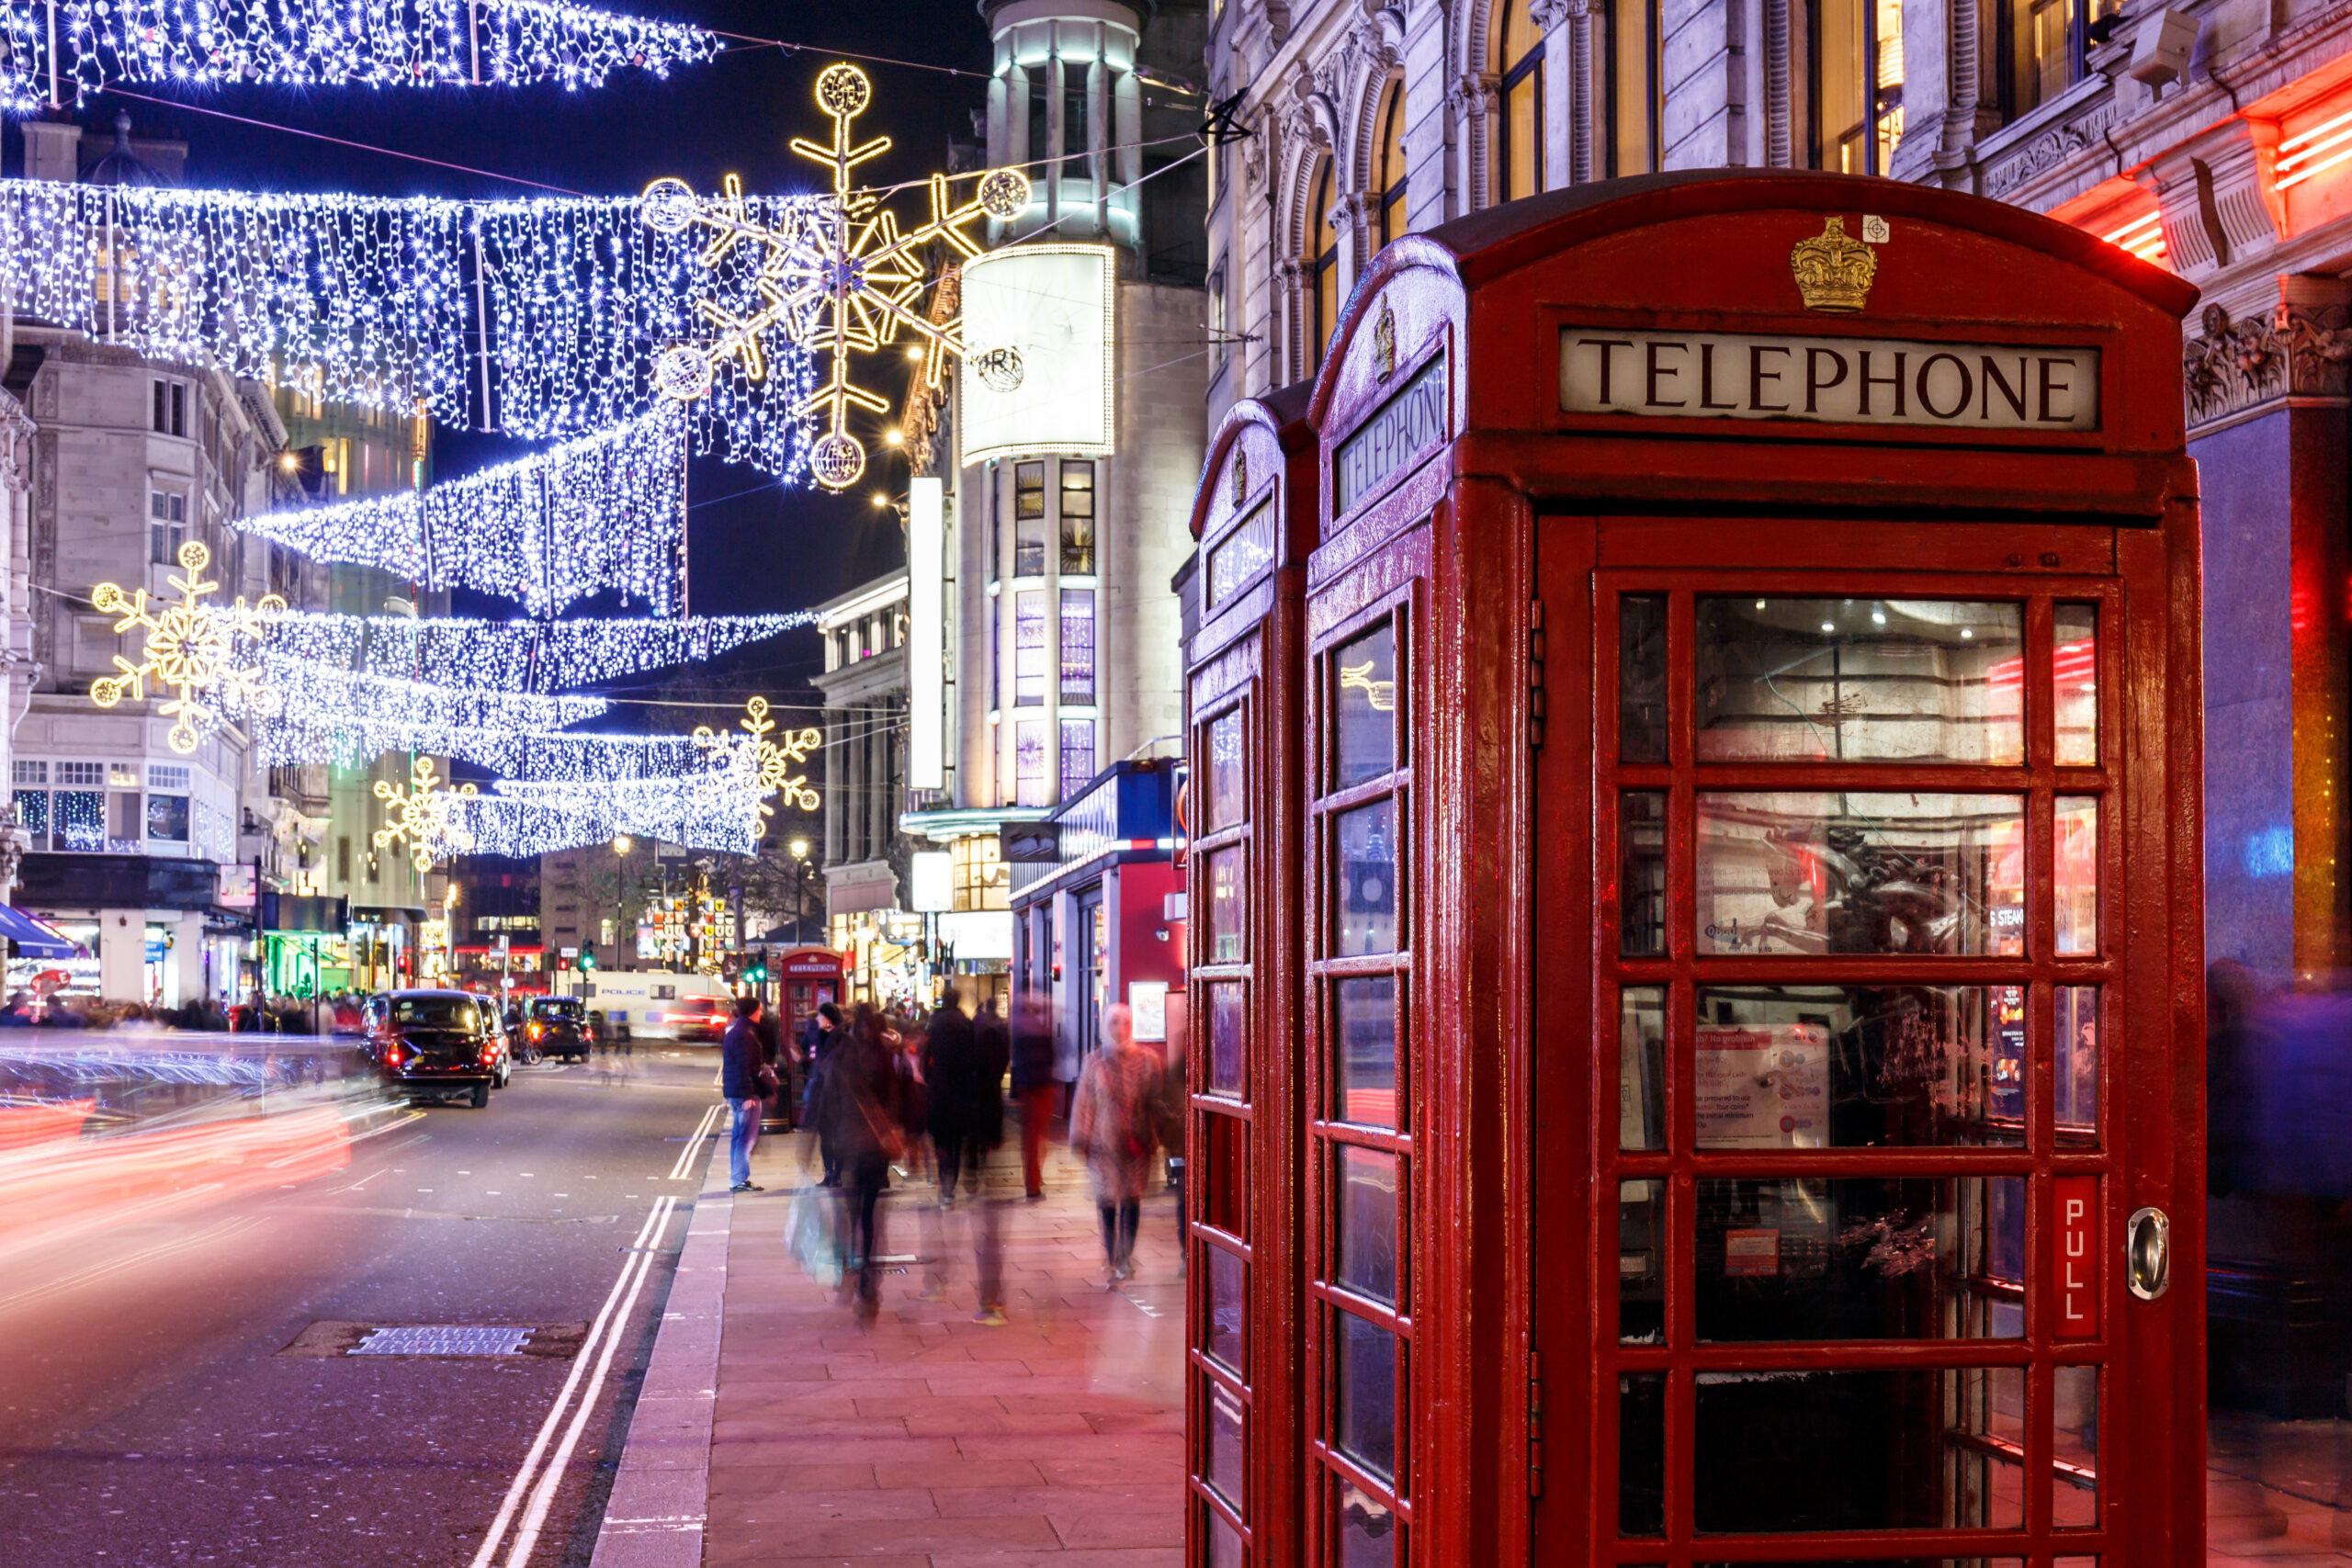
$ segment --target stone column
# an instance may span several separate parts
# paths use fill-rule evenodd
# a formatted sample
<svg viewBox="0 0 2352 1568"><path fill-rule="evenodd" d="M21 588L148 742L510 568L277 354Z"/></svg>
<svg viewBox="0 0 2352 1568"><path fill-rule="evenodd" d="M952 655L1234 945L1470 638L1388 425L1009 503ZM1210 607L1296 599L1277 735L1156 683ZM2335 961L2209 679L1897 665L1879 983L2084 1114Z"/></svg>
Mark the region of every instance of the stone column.
<svg viewBox="0 0 2352 1568"><path fill-rule="evenodd" d="M2184 344L2191 455L2198 459L2204 525L2207 638L2206 787L2209 954L2320 985L2352 952L2352 814L2346 811L2347 663L2352 621L2347 615L2346 460L2347 367L2352 367L2352 285L2332 278L2288 274L2263 314L2208 304Z"/></svg>

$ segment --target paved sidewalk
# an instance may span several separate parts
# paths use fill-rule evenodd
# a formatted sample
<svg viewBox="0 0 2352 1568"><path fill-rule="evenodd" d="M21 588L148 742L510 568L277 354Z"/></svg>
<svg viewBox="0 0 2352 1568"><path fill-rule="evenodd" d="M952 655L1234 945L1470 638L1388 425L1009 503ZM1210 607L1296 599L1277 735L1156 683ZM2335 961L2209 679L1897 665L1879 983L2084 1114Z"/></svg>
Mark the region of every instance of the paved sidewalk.
<svg viewBox="0 0 2352 1568"><path fill-rule="evenodd" d="M1106 1291L1097 1219L1081 1171L1064 1147L1054 1149L1044 1201L1020 1200L1017 1147L1001 1150L992 1172L1002 1235L1007 1326L976 1324L971 1202L942 1214L929 1179L897 1176L884 1201L880 1257L910 1258L882 1277L879 1318L860 1327L845 1302L802 1272L782 1241L792 1190L803 1181L801 1136L763 1139L753 1176L768 1190L734 1200L708 1472L706 1564L856 1562L869 1568L1179 1568L1183 1504L1182 1294L1171 1196L1146 1201L1136 1279ZM922 1258L944 1260L944 1280Z"/></svg>

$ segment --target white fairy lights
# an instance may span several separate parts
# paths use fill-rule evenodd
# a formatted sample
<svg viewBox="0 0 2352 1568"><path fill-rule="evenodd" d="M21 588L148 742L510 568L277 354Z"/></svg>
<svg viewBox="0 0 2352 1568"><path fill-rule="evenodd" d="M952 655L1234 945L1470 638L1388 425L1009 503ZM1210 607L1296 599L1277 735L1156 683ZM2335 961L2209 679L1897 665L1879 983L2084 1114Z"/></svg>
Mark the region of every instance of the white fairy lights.
<svg viewBox="0 0 2352 1568"><path fill-rule="evenodd" d="M796 418L823 413L827 427L809 447L809 470L820 484L838 491L855 483L865 467L865 448L846 427L851 408L887 414L888 400L848 379L851 355L878 353L908 333L910 355L922 359L925 390L938 388L944 357L962 355L957 320L933 321L923 308L926 248L941 242L967 259L981 254L981 244L964 231L986 218L1011 220L1029 205L1030 182L1019 169L996 169L980 175L973 199L956 205L944 175L931 176L929 221L904 232L873 193L852 186L852 172L892 145L887 136L858 143L852 126L872 101L871 82L855 65L835 62L818 75L816 100L833 124L830 144L795 138L790 148L831 172L833 196L819 209L787 208L781 222L752 210L731 175L721 197L705 202L679 179L657 179L640 197L639 213L649 231L679 237L700 226L713 232L703 263L715 268L756 253L758 299L746 308L727 298L696 299L695 310L719 333L714 341L673 341L656 362L656 384L664 394L692 403L710 396L718 367L734 365L756 386L765 378L770 334L809 354L830 356L829 375L790 405Z"/></svg>
<svg viewBox="0 0 2352 1568"><path fill-rule="evenodd" d="M694 292L738 313L757 309L760 263L750 252L707 267L698 240L648 229L634 199L558 198L489 203L189 190L0 180L0 283L17 313L155 358L216 366L231 376L291 385L322 400L551 441L610 431L656 408L655 348L701 330ZM806 417L793 411L816 384L809 355L786 344L756 381L730 365L693 411L695 449L781 474L796 471L807 448ZM747 197L742 210L755 221L786 225L796 203Z"/></svg>
<svg viewBox="0 0 2352 1568"><path fill-rule="evenodd" d="M674 610L684 514L686 448L684 420L667 406L606 433L560 445L548 451L425 489L324 507L266 512L236 520L235 526L318 559L377 567L428 589L469 588L513 598L534 615L546 615L609 587L663 614Z"/></svg>
<svg viewBox="0 0 2352 1568"><path fill-rule="evenodd" d="M665 77L673 66L707 62L724 46L703 28L536 0L5 0L9 87L20 98L56 100L62 82L95 90L115 81L212 85L232 83L391 86L559 83L568 90L602 85L616 70L639 69Z"/></svg>
<svg viewBox="0 0 2352 1568"><path fill-rule="evenodd" d="M621 834L728 853L749 854L754 843L750 823L756 817L757 787L739 768L728 767L688 779L654 782L616 781L498 782L490 792L456 804L455 821L476 837L478 852L526 856L587 844L606 843Z"/></svg>
<svg viewBox="0 0 2352 1568"><path fill-rule="evenodd" d="M452 690L545 694L703 659L817 621L813 612L683 619L585 617L553 621L373 616L289 611L269 623L266 644L272 657L386 680L422 679Z"/></svg>
<svg viewBox="0 0 2352 1568"><path fill-rule="evenodd" d="M387 752L413 751L464 758L503 773L520 773L531 746L548 733L603 716L611 706L603 697L469 691L414 680L364 675L264 653L264 681L279 697L268 715L235 714L255 730L257 760L270 767L324 761L349 766Z"/></svg>

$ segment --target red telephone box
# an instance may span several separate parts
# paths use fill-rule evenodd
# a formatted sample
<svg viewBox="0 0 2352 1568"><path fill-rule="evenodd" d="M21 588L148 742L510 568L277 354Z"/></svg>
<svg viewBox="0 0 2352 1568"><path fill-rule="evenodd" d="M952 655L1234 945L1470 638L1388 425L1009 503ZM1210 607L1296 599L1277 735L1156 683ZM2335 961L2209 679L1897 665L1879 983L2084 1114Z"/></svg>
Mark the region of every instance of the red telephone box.
<svg viewBox="0 0 2352 1568"><path fill-rule="evenodd" d="M1236 817L1211 813L1192 850L1203 994L1194 1040L1193 1561L1204 1563L1951 1563L2118 1568L2203 1561L2202 1131L2199 588L2195 471L2183 454L2177 321L2195 291L2113 247L2012 208L1918 186L1827 175L1701 174L1611 182L1496 208L1384 250L1350 300L1302 418L1275 400L1238 409L1217 438L1196 514L1205 579L1248 514L1261 461L1278 468L1264 585L1208 605L1192 653L1195 755L1206 777L1225 714L1243 716Z"/></svg>
<svg viewBox="0 0 2352 1568"><path fill-rule="evenodd" d="M771 962L770 971L779 988L779 1020L787 1043L797 1041L802 1029L821 1005L828 1002L838 1003L843 994L849 960L845 955L829 948L808 946L787 950Z"/></svg>

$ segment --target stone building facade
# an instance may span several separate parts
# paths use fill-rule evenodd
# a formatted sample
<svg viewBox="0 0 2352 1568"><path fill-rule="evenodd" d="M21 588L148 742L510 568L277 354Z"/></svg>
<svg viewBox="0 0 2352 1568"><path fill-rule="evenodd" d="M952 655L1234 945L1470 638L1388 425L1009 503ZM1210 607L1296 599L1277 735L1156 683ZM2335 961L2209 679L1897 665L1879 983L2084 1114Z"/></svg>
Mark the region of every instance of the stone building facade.
<svg viewBox="0 0 2352 1568"><path fill-rule="evenodd" d="M2199 284L2204 295L2184 341L2192 440L2204 484L2207 647L2229 651L2208 671L2209 949L2275 975L2315 978L2352 959L2352 818L2346 811L2347 656L2346 415L2352 321L2352 7L2333 0L1335 0L1320 5L1228 0L1211 22L1207 85L1232 130L1210 153L1208 412L1312 375L1346 293L1385 242L1495 203L1592 180L1705 166L1818 168L1938 184L2050 213Z"/></svg>

